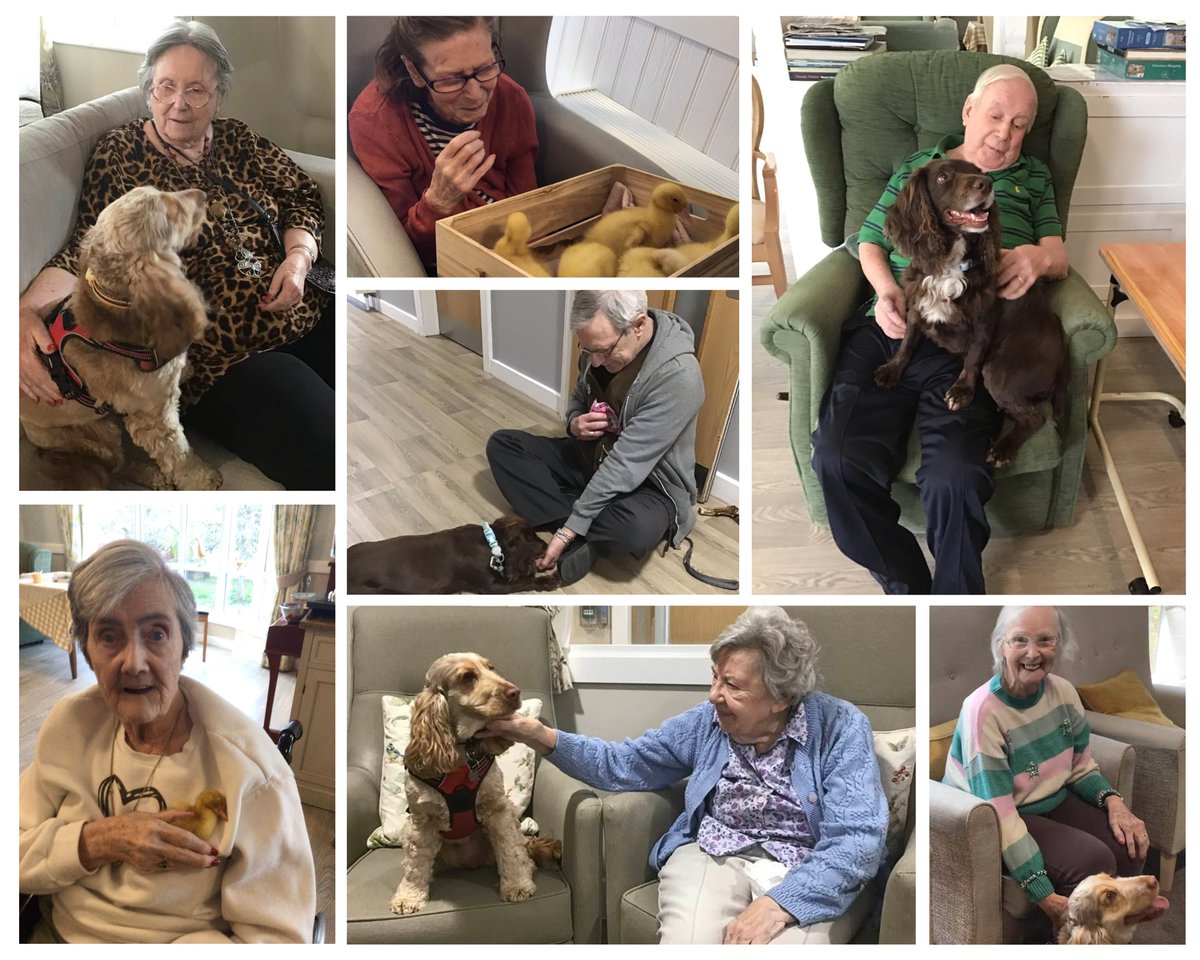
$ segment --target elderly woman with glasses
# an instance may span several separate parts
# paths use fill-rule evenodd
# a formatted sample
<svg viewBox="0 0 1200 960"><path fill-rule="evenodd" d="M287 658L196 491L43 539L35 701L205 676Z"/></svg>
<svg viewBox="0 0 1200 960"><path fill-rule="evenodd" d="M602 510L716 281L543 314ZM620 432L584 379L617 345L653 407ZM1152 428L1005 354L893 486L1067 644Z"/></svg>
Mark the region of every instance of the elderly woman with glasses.
<svg viewBox="0 0 1200 960"><path fill-rule="evenodd" d="M319 187L282 150L235 119L216 116L232 85L233 67L218 36L206 23L176 21L151 44L138 73L149 114L112 129L96 146L85 170L76 229L66 245L37 276L20 300L20 385L34 401L56 404L66 402L41 359L55 348L42 319L75 288L82 239L106 205L140 184L170 191L198 188L206 192L208 217L197 242L180 256L187 276L202 290L212 323L202 339L188 348L189 375L181 387L185 426L209 436L288 489L333 489L334 430L333 407L333 298L305 281L318 256L324 217ZM295 456L294 437L304 435L307 455Z"/></svg>
<svg viewBox="0 0 1200 960"><path fill-rule="evenodd" d="M846 943L861 922L867 901L856 897L884 863L887 816L869 721L854 705L815 691L817 644L807 628L778 608L750 608L711 644L712 682L707 701L633 740L612 743L546 727L535 719L519 717L491 721L481 736L500 736L530 745L567 774L605 791L659 790L688 777L683 812L651 850L651 864L659 873L659 936L662 943Z"/></svg>
<svg viewBox="0 0 1200 960"><path fill-rule="evenodd" d="M1006 606L1001 610L990 640L996 675L965 699L952 741L944 782L991 803L999 818L1004 866L1034 904L1056 922L1062 915L1071 892L1083 879L1099 872L1127 877L1141 874L1149 847L1146 825L1131 812L1116 789L1105 779L1091 755L1089 729L1078 693L1069 682L1051 673L1058 656L1073 657L1077 646L1066 619L1058 608Z"/></svg>
<svg viewBox="0 0 1200 960"><path fill-rule="evenodd" d="M538 147L532 102L521 86L503 74L505 62L498 48L493 17L398 17L376 56L376 76L356 99L348 117L352 147L363 169L381 189L412 241L423 263L432 272L436 262L434 242L436 220L537 188L534 163Z"/></svg>

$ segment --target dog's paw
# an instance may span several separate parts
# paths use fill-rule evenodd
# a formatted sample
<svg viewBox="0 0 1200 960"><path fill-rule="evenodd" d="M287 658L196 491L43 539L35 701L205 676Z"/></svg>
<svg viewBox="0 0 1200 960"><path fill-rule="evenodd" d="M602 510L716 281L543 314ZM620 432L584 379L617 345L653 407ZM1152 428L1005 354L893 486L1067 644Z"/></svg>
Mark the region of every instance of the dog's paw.
<svg viewBox="0 0 1200 960"><path fill-rule="evenodd" d="M184 490L216 490L222 486L223 478L221 472L198 458L191 458L188 462L179 472L177 479L177 488Z"/></svg>
<svg viewBox="0 0 1200 960"><path fill-rule="evenodd" d="M974 388L956 382L947 392L944 399L949 410L956 411L964 409L972 404L975 394Z"/></svg>
<svg viewBox="0 0 1200 960"><path fill-rule="evenodd" d="M392 912L399 915L403 915L416 913L428 904L429 900L428 894L421 895L409 893L402 895L398 890L389 903L389 907Z"/></svg>
<svg viewBox="0 0 1200 960"><path fill-rule="evenodd" d="M986 462L992 467L997 469L1005 466L1013 460L1015 456L1015 450L1011 449L1011 445L1003 441L999 441L991 446L988 451L986 457Z"/></svg>
<svg viewBox="0 0 1200 960"><path fill-rule="evenodd" d="M874 380L879 387L886 389L893 389L899 381L900 371L896 365L890 362L882 365L877 368L874 374Z"/></svg>
<svg viewBox="0 0 1200 960"><path fill-rule="evenodd" d="M536 885L531 879L512 882L502 881L500 885L500 891L502 899L508 902L517 902L529 899L536 891Z"/></svg>

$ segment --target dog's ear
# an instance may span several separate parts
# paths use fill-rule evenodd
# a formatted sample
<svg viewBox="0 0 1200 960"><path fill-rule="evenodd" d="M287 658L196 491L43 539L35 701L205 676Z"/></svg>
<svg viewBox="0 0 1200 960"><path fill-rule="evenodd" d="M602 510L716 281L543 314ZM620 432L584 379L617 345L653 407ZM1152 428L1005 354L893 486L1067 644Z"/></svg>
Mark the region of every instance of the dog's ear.
<svg viewBox="0 0 1200 960"><path fill-rule="evenodd" d="M982 253L983 266L989 276L994 276L998 271L1000 263L1002 250L1002 233L1001 220L998 200L994 199L990 209L987 236L987 242Z"/></svg>
<svg viewBox="0 0 1200 960"><path fill-rule="evenodd" d="M488 738L480 739L485 751L492 756L498 756L504 753L512 745L512 741L500 738Z"/></svg>
<svg viewBox="0 0 1200 960"><path fill-rule="evenodd" d="M1069 934L1065 942L1073 944L1102 943L1109 942L1103 926L1103 907L1101 902L1104 887L1092 888L1088 896L1075 896L1068 902L1067 911L1063 923L1069 930Z"/></svg>
<svg viewBox="0 0 1200 960"><path fill-rule="evenodd" d="M410 723L410 740L404 755L404 762L407 769L417 776L435 776L449 772L459 765L459 754L450 717L450 708L445 696L436 689L426 688L414 699Z"/></svg>
<svg viewBox="0 0 1200 960"><path fill-rule="evenodd" d="M948 243L941 226L940 217L928 188L929 170L924 165L913 172L885 216L885 234L902 254L909 257L925 272L938 272L948 250Z"/></svg>
<svg viewBox="0 0 1200 960"><path fill-rule="evenodd" d="M197 289L185 276L176 258L172 255L163 256L155 254L146 258L132 277L131 292L132 309L143 324L143 341L154 346L163 357L176 356L201 337L208 325L205 305Z"/></svg>

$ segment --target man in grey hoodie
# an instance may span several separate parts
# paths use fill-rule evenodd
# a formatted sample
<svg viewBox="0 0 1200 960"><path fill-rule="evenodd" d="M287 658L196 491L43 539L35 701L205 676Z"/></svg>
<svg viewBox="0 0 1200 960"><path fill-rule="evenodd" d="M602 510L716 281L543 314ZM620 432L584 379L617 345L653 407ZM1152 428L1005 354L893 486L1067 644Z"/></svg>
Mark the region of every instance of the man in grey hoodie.
<svg viewBox="0 0 1200 960"><path fill-rule="evenodd" d="M583 577L595 561L597 543L612 542L638 556L648 553L665 537L676 547L696 524L695 430L705 393L690 326L676 315L649 308L643 291L583 291L576 293L569 322L581 345L579 376L566 413L567 438L538 437L518 430L499 430L488 439L487 456L499 488L518 514L536 526L558 526L539 565L545 570L557 564L561 578L567 585Z"/></svg>

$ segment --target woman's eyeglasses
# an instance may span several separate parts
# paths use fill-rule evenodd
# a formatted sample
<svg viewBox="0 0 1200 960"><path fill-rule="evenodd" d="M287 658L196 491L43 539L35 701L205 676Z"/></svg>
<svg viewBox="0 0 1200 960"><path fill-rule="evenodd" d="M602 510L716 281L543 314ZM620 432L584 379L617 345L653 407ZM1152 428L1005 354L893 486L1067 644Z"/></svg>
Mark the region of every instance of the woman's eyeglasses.
<svg viewBox="0 0 1200 960"><path fill-rule="evenodd" d="M505 69L505 59L501 57L491 63L469 74L437 79L430 79L415 61L409 61L425 83L431 90L437 93L453 93L463 90L468 82L473 79L482 84L496 79Z"/></svg>
<svg viewBox="0 0 1200 960"><path fill-rule="evenodd" d="M205 88L198 86L192 86L180 91L174 83L169 81L161 81L154 84L151 89L152 96L157 102L165 104L176 102L181 95L187 106L196 109L202 108L211 100L213 93Z"/></svg>
<svg viewBox="0 0 1200 960"><path fill-rule="evenodd" d="M1034 639L1033 638L1019 637L1009 638L1005 641L1018 650L1025 650L1034 645L1038 650L1046 651L1055 649L1060 641L1060 637L1048 635Z"/></svg>
<svg viewBox="0 0 1200 960"><path fill-rule="evenodd" d="M628 328L622 332L610 347L602 351L589 350L581 347L581 352L589 357L593 364L601 365L609 359L619 345L624 336L631 328Z"/></svg>

